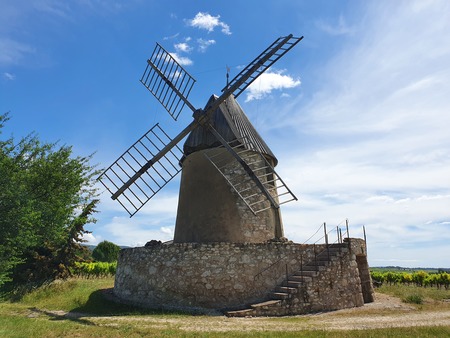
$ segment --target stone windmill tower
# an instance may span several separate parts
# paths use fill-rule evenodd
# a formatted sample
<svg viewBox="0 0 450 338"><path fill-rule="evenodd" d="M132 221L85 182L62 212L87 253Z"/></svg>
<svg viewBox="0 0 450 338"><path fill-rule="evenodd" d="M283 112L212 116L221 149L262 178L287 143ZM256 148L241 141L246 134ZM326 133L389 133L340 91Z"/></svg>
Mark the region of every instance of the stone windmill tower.
<svg viewBox="0 0 450 338"><path fill-rule="evenodd" d="M221 242L241 243L246 242L257 243L284 236L279 205L297 199L274 170L277 159L246 116L236 99L254 80L289 51L302 39L290 35L276 40L227 84L220 96L212 95L203 109L196 109L187 99L195 81L164 48L157 44L141 79L144 85L176 120L184 107L188 106L193 112L193 121L176 136L172 138L157 124L136 142L98 178L113 196L132 216L182 170L182 174L174 242L179 243L194 242L198 243ZM187 136L183 149L177 145Z"/></svg>
<svg viewBox="0 0 450 338"><path fill-rule="evenodd" d="M283 236L283 231L280 211L270 203L266 196L262 196L245 171L215 137L214 135L202 126L198 126L189 135L183 147L185 157L182 162L182 174L174 242L211 242L256 243ZM277 159L252 125L232 94L223 102L211 116L211 124L248 164L269 192L275 203L279 204L278 191L288 192L287 188L272 169L277 163ZM212 104L218 97L213 95L208 101L207 106ZM289 195L291 199L295 199L295 195Z"/></svg>

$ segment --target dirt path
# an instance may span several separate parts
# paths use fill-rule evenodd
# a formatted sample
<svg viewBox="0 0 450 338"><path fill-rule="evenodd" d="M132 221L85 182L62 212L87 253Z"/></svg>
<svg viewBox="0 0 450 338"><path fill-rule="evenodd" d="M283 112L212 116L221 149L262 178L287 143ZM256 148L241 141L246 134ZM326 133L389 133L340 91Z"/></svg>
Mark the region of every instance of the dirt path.
<svg viewBox="0 0 450 338"><path fill-rule="evenodd" d="M374 329L378 328L424 326L450 326L450 309L430 310L422 310L410 305L403 303L397 298L377 293L375 302L366 305L362 307L308 315L285 317L278 318L274 317L234 318L229 318L222 316L192 316L187 321L185 316L178 317L174 316L128 316L96 317L75 313L53 312L54 315L77 320L81 319L98 325L113 326L124 324L140 327L148 327L165 329L172 328L188 331L223 332L232 331L295 331L308 329L331 330Z"/></svg>

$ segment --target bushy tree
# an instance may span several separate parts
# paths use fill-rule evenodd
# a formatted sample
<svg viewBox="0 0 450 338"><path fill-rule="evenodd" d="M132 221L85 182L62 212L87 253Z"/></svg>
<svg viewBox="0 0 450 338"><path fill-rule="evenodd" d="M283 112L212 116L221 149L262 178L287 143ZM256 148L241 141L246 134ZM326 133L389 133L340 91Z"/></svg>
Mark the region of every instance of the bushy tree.
<svg viewBox="0 0 450 338"><path fill-rule="evenodd" d="M113 243L108 241L101 241L94 249L92 255L95 260L101 262L112 262L117 261L119 252L120 251L120 247Z"/></svg>
<svg viewBox="0 0 450 338"><path fill-rule="evenodd" d="M36 134L31 134L17 142L11 136L5 140L0 139L0 286L7 282L19 283L36 282L69 275L68 268L76 259L81 249L82 235L87 232L84 228L85 223L96 222L92 216L98 203L97 190L94 186L95 178L99 173L89 162L92 157L72 157L72 147L40 142ZM8 114L0 115L0 136L5 122L9 119Z"/></svg>

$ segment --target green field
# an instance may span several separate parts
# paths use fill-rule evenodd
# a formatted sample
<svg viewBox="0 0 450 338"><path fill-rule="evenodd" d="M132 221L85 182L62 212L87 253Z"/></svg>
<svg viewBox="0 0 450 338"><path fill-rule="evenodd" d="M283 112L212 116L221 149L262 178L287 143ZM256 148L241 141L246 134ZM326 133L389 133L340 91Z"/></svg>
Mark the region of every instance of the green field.
<svg viewBox="0 0 450 338"><path fill-rule="evenodd" d="M80 278L56 282L36 290L16 302L4 301L0 303L0 337L60 337L64 336L87 337L140 337L144 336L159 337L227 337L343 337L450 337L450 326L433 326L355 330L329 330L319 326L318 317L312 316L300 316L277 318L227 318L223 316L194 316L187 314L156 311L148 311L114 303L106 299L102 290L113 287L113 278L85 279ZM450 311L450 304L444 301L450 297L449 290L439 290L432 288L420 288L425 302L420 305L412 304L414 313L422 314L426 311ZM380 289L383 293L395 295L401 298L412 292L417 292L418 287L392 286L384 286ZM351 314L352 318L364 318L368 316L385 316L390 315L386 310L362 309L360 314ZM347 313L337 312L325 318L345 320ZM405 314L402 309L399 314ZM435 307L439 302L440 308ZM395 317L398 313L392 313Z"/></svg>

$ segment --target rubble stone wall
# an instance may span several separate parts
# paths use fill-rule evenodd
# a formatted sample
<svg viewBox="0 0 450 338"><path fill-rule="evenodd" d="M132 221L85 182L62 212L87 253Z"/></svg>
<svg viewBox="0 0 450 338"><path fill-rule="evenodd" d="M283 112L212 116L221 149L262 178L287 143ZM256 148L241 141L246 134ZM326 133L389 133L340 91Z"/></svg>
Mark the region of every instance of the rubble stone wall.
<svg viewBox="0 0 450 338"><path fill-rule="evenodd" d="M281 285L288 275L292 275L308 262L314 260L315 254L325 249L325 245L303 245L290 242L269 242L267 243L175 243L168 245L163 244L150 247L123 249L120 253L114 288L114 294L123 301L151 308L176 309L192 311L198 310L202 311L241 308L253 303L266 300L269 293ZM365 254L365 246L362 240L352 239L352 247L330 263L319 275L295 303L290 303L289 308L296 313L360 306L364 303L355 251L363 251L360 256ZM281 315L288 313L277 313Z"/></svg>

